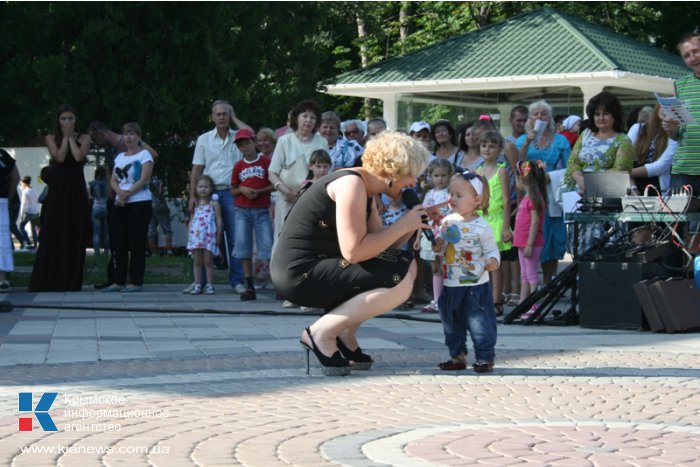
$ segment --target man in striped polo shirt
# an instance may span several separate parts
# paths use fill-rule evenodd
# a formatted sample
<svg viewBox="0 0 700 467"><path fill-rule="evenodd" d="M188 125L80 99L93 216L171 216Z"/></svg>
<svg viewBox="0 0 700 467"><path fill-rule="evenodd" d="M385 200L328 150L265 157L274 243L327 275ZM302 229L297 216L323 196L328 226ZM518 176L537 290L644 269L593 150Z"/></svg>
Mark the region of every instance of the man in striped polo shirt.
<svg viewBox="0 0 700 467"><path fill-rule="evenodd" d="M694 196L700 196L700 32L697 30L682 37L678 44L679 52L685 63L692 73L685 77L675 81L675 96L686 105L698 124L680 126L678 121L664 118L663 128L668 132L670 137L680 142L673 160L670 185L672 189L688 185L692 186Z"/></svg>

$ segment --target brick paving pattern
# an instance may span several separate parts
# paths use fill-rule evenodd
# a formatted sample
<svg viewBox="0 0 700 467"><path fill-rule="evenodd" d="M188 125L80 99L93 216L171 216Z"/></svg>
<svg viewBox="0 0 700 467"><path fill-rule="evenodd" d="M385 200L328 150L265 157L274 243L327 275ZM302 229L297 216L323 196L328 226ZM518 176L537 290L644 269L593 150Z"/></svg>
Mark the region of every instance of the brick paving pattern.
<svg viewBox="0 0 700 467"><path fill-rule="evenodd" d="M435 365L446 358L440 323L411 320L427 318L419 313L395 314L406 319L374 319L361 328L360 343L377 359L371 371L355 371L348 377L323 377L315 360L307 377L303 354L298 342L299 333L314 317L283 310L268 292L255 303L241 303L236 295L222 291L212 298L183 296L176 287L159 286L137 297L88 291L69 294L11 294L7 297L15 304L47 305L48 309L20 308L0 315L0 464L18 466L154 465L345 466L525 465L580 466L693 466L700 460L700 335L691 333L674 335L564 327L500 325L495 372L477 375L473 371L441 372ZM49 412L58 428L58 432L43 432L35 418L33 432L19 430L18 393L33 392L35 405L42 392L60 393ZM159 308L163 313L87 310L78 307ZM230 310L231 315L195 313L194 309Z"/></svg>

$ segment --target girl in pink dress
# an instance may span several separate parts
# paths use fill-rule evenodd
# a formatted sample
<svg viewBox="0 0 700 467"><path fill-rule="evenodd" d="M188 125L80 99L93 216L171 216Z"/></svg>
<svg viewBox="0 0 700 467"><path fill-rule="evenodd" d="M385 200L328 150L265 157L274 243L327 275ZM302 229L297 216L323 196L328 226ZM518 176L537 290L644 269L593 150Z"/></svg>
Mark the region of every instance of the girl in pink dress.
<svg viewBox="0 0 700 467"><path fill-rule="evenodd" d="M187 248L193 256L195 285L190 294L195 295L202 294L202 264L204 264L207 284L205 290L207 294L215 294L213 285L214 278L213 257L218 256L223 234L221 210L218 202L212 196L215 187L212 179L206 175L202 175L196 181L196 192L197 200L193 216L190 222Z"/></svg>

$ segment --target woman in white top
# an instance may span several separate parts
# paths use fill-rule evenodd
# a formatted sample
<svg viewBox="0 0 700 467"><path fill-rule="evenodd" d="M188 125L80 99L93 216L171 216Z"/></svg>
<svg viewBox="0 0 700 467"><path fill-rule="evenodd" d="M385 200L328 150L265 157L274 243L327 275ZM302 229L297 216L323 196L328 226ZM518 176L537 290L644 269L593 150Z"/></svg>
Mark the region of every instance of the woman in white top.
<svg viewBox="0 0 700 467"><path fill-rule="evenodd" d="M114 163L114 169L110 182L115 198L110 225L115 268L113 284L103 289L103 292L141 292L145 267L145 257L148 239L148 227L152 212L151 201L152 195L148 186L153 168L153 159L149 151L140 147L142 130L137 123L126 123L122 131L127 150L116 157ZM126 287L127 271L130 281Z"/></svg>
<svg viewBox="0 0 700 467"><path fill-rule="evenodd" d="M627 135L634 146L634 166L630 174L634 180L640 195L644 192L645 187L650 184L654 186L663 194L668 190L670 183L672 161L678 145L677 141L669 138L667 132L662 128L663 112L658 103L647 123L638 123L632 126ZM657 195L652 190L650 195Z"/></svg>
<svg viewBox="0 0 700 467"><path fill-rule="evenodd" d="M312 100L304 100L295 106L290 114L289 125L292 131L279 138L268 169L269 179L275 190L279 192L278 200L275 206L274 221L275 244L280 233L283 222L292 206L299 196L299 192L308 173L308 166L311 153L319 148L328 151L328 143L317 131L321 122L321 112L318 103Z"/></svg>

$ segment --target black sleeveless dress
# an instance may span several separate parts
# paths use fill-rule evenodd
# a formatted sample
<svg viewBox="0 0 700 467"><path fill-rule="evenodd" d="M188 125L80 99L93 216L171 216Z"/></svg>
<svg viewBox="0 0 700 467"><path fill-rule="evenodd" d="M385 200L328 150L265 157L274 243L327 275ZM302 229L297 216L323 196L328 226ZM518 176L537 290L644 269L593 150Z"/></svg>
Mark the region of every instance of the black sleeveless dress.
<svg viewBox="0 0 700 467"><path fill-rule="evenodd" d="M82 287L86 245L91 221L85 178L83 172L84 163L76 161L70 150L70 145L64 162L59 164L52 160L50 164L50 173L46 182L49 188L47 198L42 207L40 225L39 245L28 289L29 292L52 291L79 291Z"/></svg>
<svg viewBox="0 0 700 467"><path fill-rule="evenodd" d="M341 256L337 232L335 203L327 194L326 187L329 183L343 176L362 176L361 173L349 170L339 170L312 184L299 198L290 211L283 227L271 260L271 279L278 293L295 304L323 309L329 311L351 298L363 292L380 288L392 288L404 279L413 258L413 253L390 249L374 258L354 265ZM367 218L371 214L372 197L367 199Z"/></svg>

